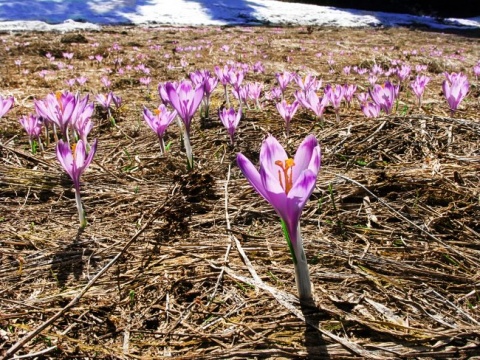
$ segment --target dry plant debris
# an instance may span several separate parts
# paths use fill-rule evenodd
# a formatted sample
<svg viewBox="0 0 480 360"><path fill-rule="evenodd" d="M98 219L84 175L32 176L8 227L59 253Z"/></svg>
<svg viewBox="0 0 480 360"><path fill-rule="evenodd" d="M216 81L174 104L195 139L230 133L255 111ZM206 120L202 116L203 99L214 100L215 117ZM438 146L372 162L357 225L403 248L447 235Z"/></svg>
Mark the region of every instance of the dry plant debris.
<svg viewBox="0 0 480 360"><path fill-rule="evenodd" d="M0 122L0 348L3 356L14 354L20 358L188 359L301 358L309 359L474 358L480 354L480 171L480 83L470 71L480 58L480 41L470 34L446 34L413 29L360 29L243 27L203 28L168 28L108 27L101 31L66 34L26 32L2 35L0 74L2 95L15 95L17 105ZM326 84L357 83L362 92L370 86L364 76L342 73L343 66L389 66L393 58L425 65L431 79L421 109L405 83L394 115L366 119L357 103L350 108L342 107L339 123L329 107L322 125L307 110L300 110L292 121L289 140L284 137L285 127L272 101L263 101L263 111L247 109L241 121L233 149L217 115L223 96L220 86L213 94L210 120L194 118L191 138L196 164L195 171L187 171L179 131L171 125L165 142L172 142L167 155L160 158L158 140L142 120L143 105L153 109L158 105L157 83L185 79L191 71L212 68L229 60L251 64L262 61L265 73L249 73L246 80L264 82L267 90L275 86L275 72L315 73ZM149 88L139 82L140 73L112 74L113 90L124 99L114 128L98 107L95 111L93 136L99 143L95 160L82 178L82 194L89 225L79 232L72 185L55 158L54 144L34 155L29 152L28 138L16 119L33 111L33 99L65 88L68 77L87 76L87 84L74 88L84 94L102 92L101 71L115 62L109 49L116 42L125 65L140 59L151 71ZM291 260L275 212L250 187L234 163L237 151L256 161L262 139L269 132L293 150L307 134L315 133L322 147L322 167L316 188L302 216L303 236L316 298L315 306L302 308L296 299ZM444 70L468 73L471 84L470 93L452 118L441 92ZM60 60L63 52L74 52L73 68L55 72L56 68L44 55L48 52ZM103 64L88 58L93 54L102 54ZM44 78L38 75L42 70L50 71Z"/></svg>

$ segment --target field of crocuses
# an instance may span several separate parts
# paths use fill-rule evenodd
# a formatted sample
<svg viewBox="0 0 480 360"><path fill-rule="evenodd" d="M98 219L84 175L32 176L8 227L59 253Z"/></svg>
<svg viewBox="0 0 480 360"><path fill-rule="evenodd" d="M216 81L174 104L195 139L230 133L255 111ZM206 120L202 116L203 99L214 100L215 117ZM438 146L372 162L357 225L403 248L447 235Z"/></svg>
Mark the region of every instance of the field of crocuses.
<svg viewBox="0 0 480 360"><path fill-rule="evenodd" d="M0 103L0 353L7 358L103 358L107 359L314 358L467 358L480 353L480 149L480 40L469 33L453 34L404 29L370 29L242 27L159 28L113 27L97 32L0 34Z"/></svg>

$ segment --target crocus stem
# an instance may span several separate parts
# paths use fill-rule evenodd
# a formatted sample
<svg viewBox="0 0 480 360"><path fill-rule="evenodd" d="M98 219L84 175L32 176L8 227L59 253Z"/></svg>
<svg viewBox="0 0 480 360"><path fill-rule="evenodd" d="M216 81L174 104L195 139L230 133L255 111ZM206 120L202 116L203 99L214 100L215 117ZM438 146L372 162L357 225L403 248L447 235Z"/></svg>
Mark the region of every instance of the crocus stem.
<svg viewBox="0 0 480 360"><path fill-rule="evenodd" d="M299 224L296 231L296 241L292 242L292 247L295 253L296 264L294 262L295 270L295 277L299 298L301 301L308 300L313 300L312 292L308 266L305 254L303 247L303 243Z"/></svg>
<svg viewBox="0 0 480 360"><path fill-rule="evenodd" d="M191 145L190 143L189 132L185 125L184 130L184 144L187 156L188 166L189 169L193 169L193 155Z"/></svg>
<svg viewBox="0 0 480 360"><path fill-rule="evenodd" d="M162 138L158 139L160 140L160 155L163 156L161 155L165 154L165 146L164 139Z"/></svg>
<svg viewBox="0 0 480 360"><path fill-rule="evenodd" d="M81 199L80 193L80 189L76 187L75 192L75 196L77 208L79 216L80 226L81 228L85 228L87 224L85 211L84 210Z"/></svg>
<svg viewBox="0 0 480 360"><path fill-rule="evenodd" d="M336 118L336 122L340 122L340 114L338 109L336 112L335 110Z"/></svg>
<svg viewBox="0 0 480 360"><path fill-rule="evenodd" d="M286 224L282 221L282 226L292 257L295 269L295 277L299 299L302 301L310 301L313 299L310 279L308 265L303 247L303 243L300 228L300 224L298 224L295 234L288 235Z"/></svg>

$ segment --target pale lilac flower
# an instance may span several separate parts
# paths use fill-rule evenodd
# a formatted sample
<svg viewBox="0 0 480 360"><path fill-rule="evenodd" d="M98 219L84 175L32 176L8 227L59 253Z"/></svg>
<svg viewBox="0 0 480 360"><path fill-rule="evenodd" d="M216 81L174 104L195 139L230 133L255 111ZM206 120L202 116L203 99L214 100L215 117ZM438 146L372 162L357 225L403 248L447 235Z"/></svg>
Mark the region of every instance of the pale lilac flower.
<svg viewBox="0 0 480 360"><path fill-rule="evenodd" d="M383 74L384 72L384 71L378 64L374 64L374 66L372 68L370 73L373 75L379 76Z"/></svg>
<svg viewBox="0 0 480 360"><path fill-rule="evenodd" d="M290 128L290 123L298 108L299 104L299 103L296 99L293 103L289 104L286 100L283 100L275 105L279 113L284 120L286 125L286 134L287 138L289 136Z"/></svg>
<svg viewBox="0 0 480 360"><path fill-rule="evenodd" d="M399 70L398 68L396 73L398 78L399 78L400 82L403 82L409 78L411 70L411 67L408 65L405 64L401 65L400 69Z"/></svg>
<svg viewBox="0 0 480 360"><path fill-rule="evenodd" d="M367 118L376 118L379 116L380 112L380 106L374 103L369 102L365 102L361 104L361 109Z"/></svg>
<svg viewBox="0 0 480 360"><path fill-rule="evenodd" d="M112 83L108 78L109 77L103 76L101 79L101 81L104 87L108 89L111 87Z"/></svg>
<svg viewBox="0 0 480 360"><path fill-rule="evenodd" d="M282 221L282 225L295 267L295 276L300 300L311 300L312 296L307 262L303 248L303 244L300 229L300 219L303 208L315 188L316 180L320 168L321 158L320 147L314 135L307 136L300 145L293 159L289 157L284 149L274 137L270 135L263 142L260 152L260 167L259 171L242 153L237 154L237 163L242 172L252 186L266 201L270 203Z"/></svg>
<svg viewBox="0 0 480 360"><path fill-rule="evenodd" d="M58 92L55 94L49 93L44 100L34 100L35 107L37 114L43 118L48 120L58 127L64 139L68 140L68 135L67 131L70 124L71 118L76 106L76 99L74 95L69 92Z"/></svg>
<svg viewBox="0 0 480 360"><path fill-rule="evenodd" d="M372 74L370 74L368 78L368 83L369 81L370 85L374 86L376 83L378 79L378 77L376 75Z"/></svg>
<svg viewBox="0 0 480 360"><path fill-rule="evenodd" d="M256 105L257 109L261 109L260 100L261 93L263 89L264 84L259 82L255 82L253 83L249 83L248 86L247 95L249 99L254 100Z"/></svg>
<svg viewBox="0 0 480 360"><path fill-rule="evenodd" d="M295 78L295 74L287 71L286 71L282 73L278 73L275 75L278 82L280 88L282 92L283 95L286 89L286 88L291 81Z"/></svg>
<svg viewBox="0 0 480 360"><path fill-rule="evenodd" d="M240 104L244 104L248 106L247 104L248 92L248 85L243 85L245 86L242 86L235 88L232 89L232 93L237 100L238 100Z"/></svg>
<svg viewBox="0 0 480 360"><path fill-rule="evenodd" d="M360 104L364 104L368 102L369 96L369 94L367 93L360 93L357 95L358 101L359 99Z"/></svg>
<svg viewBox="0 0 480 360"><path fill-rule="evenodd" d="M59 140L56 149L57 158L64 169L70 176L74 184L77 207L79 215L80 225L81 228L85 228L87 224L85 211L81 202L80 191L80 178L82 174L89 166L95 154L97 146L97 142L96 138L87 155L86 144L81 140L74 146L73 153L68 142L64 142L63 140Z"/></svg>
<svg viewBox="0 0 480 360"><path fill-rule="evenodd" d="M83 86L88 80L88 78L84 76L79 76L81 77L77 77L76 80L79 84L81 86Z"/></svg>
<svg viewBox="0 0 480 360"><path fill-rule="evenodd" d="M36 153L36 149L35 140L39 145L43 151L43 146L40 139L40 136L42 128L42 124L41 119L34 115L30 114L27 116L23 116L18 120L23 127L27 133L29 137L29 142L32 153L34 154Z"/></svg>
<svg viewBox="0 0 480 360"><path fill-rule="evenodd" d="M473 68L473 71L477 81L480 76L480 63L476 64Z"/></svg>
<svg viewBox="0 0 480 360"><path fill-rule="evenodd" d="M295 93L296 100L304 107L313 111L319 120L323 122L323 115L325 107L329 104L329 98L326 96L321 97L314 92L310 91L306 93L299 91Z"/></svg>
<svg viewBox="0 0 480 360"><path fill-rule="evenodd" d="M347 103L348 106L350 106L350 104L357 89L357 85L353 84L348 84L350 85L345 84L344 87L344 98Z"/></svg>
<svg viewBox="0 0 480 360"><path fill-rule="evenodd" d="M3 98L0 94L0 119L11 109L14 103L14 97L12 96L7 98Z"/></svg>
<svg viewBox="0 0 480 360"><path fill-rule="evenodd" d="M108 110L110 107L111 103L113 99L112 96L112 92L108 92L110 93L104 94L100 93L95 96L95 100L106 110Z"/></svg>
<svg viewBox="0 0 480 360"><path fill-rule="evenodd" d="M344 99L345 89L342 85L338 85L334 86L327 85L325 89L325 95L334 108L336 115L336 120L339 121L340 119L339 113L342 100Z"/></svg>
<svg viewBox="0 0 480 360"><path fill-rule="evenodd" d="M68 60L71 60L73 57L74 53L71 53L66 52L62 53L63 57Z"/></svg>
<svg viewBox="0 0 480 360"><path fill-rule="evenodd" d="M190 133L191 121L203 98L204 90L202 85L195 88L192 85L191 81L181 81L176 88L172 83L168 82L166 83L165 88L170 103L177 112L184 125L184 140L185 148L187 153L188 165L191 170L193 167L193 155L190 143Z"/></svg>
<svg viewBox="0 0 480 360"><path fill-rule="evenodd" d="M65 80L65 83L71 88L73 88L76 82L76 79L72 79L74 78Z"/></svg>
<svg viewBox="0 0 480 360"><path fill-rule="evenodd" d="M141 77L140 79L139 77L139 82L142 84L147 86L147 90L149 87L149 85L151 81L151 78L149 77Z"/></svg>
<svg viewBox="0 0 480 360"><path fill-rule="evenodd" d="M468 93L470 85L468 80L466 76L461 73L457 74L454 73L450 74L445 74L448 80L444 80L442 87L444 95L450 108L452 116L457 109L460 103Z"/></svg>
<svg viewBox="0 0 480 360"><path fill-rule="evenodd" d="M239 112L235 112L234 108L226 109L224 108L219 110L219 117L221 121L227 130L229 134L230 139L230 143L233 147L234 143L234 135L237 128L242 115L242 109L241 105L238 111Z"/></svg>
<svg viewBox="0 0 480 360"><path fill-rule="evenodd" d="M370 96L375 103L380 106L381 110L382 110L387 114L391 113L396 100L398 95L398 86L394 86L394 85L387 81L383 86L377 84L370 88L369 91Z"/></svg>
<svg viewBox="0 0 480 360"><path fill-rule="evenodd" d="M258 61L253 65L253 72L258 73L264 73L265 70L263 65L262 62Z"/></svg>
<svg viewBox="0 0 480 360"><path fill-rule="evenodd" d="M317 80L316 77L311 74L308 74L303 78L299 76L295 77L295 80L297 84L303 92L314 91L318 91L322 86L322 80Z"/></svg>
<svg viewBox="0 0 480 360"><path fill-rule="evenodd" d="M171 111L168 111L164 104L161 104L153 113L145 107L143 112L144 120L156 134L158 138L160 143L161 155L166 153L165 152L164 135L167 128L175 118L177 116L177 112L175 110Z"/></svg>
<svg viewBox="0 0 480 360"><path fill-rule="evenodd" d="M429 83L430 79L428 76L422 75L417 75L417 76L413 82L411 83L411 87L414 93L418 99L418 103L421 107L423 94L426 86Z"/></svg>
<svg viewBox="0 0 480 360"><path fill-rule="evenodd" d="M343 69L343 71L345 75L349 75L351 72L351 66L345 66Z"/></svg>
<svg viewBox="0 0 480 360"><path fill-rule="evenodd" d="M114 104L117 111L122 105L122 98L119 96L118 96L112 92L112 101Z"/></svg>

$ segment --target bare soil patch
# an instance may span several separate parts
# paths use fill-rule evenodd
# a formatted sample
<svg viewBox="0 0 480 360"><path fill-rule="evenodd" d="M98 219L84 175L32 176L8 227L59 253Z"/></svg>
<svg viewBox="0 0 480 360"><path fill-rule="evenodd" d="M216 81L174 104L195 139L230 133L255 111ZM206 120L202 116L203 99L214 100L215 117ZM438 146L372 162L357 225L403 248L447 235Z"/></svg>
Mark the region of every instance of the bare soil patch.
<svg viewBox="0 0 480 360"><path fill-rule="evenodd" d="M5 355L29 333L49 324L18 349L17 355L38 354L37 358L155 359L172 357L185 359L244 358L346 359L355 358L472 358L480 353L480 235L480 86L471 69L480 58L480 43L476 37L401 29L259 28L163 28L111 27L99 32L2 34L0 74L2 95L14 95L18 105L0 120L0 350ZM272 101L263 100L263 111L247 109L232 149L217 114L223 95L220 85L213 94L211 119L194 118L191 138L196 167L188 172L178 129L172 124L165 139L172 144L166 156L160 158L158 139L142 120L143 105L153 110L159 103L156 87L159 82L185 79L192 70L213 68L230 60L251 64L262 61L265 73L248 73L246 81L263 81L267 90L276 85L275 73L287 70L317 74L325 84L357 83L361 92L370 86L364 75L342 73L345 65L369 68L375 63L387 69L394 59L427 65L431 83L427 86L423 108L418 108L415 97L405 83L394 115L367 120L357 105L342 108L340 122L336 122L334 111L328 108L322 125L307 110L300 110L292 121L289 140L284 135L285 126ZM72 183L55 158L54 143L34 156L29 152L28 138L16 119L33 111L33 99L66 88L66 79L85 75L89 81L73 90L95 94L102 92L103 67L115 68L115 55L109 49L116 41L123 67L143 63L151 70L151 89L140 83L141 72L112 73L113 91L122 97L124 105L117 114L114 128L98 107L94 116L95 126L89 139L99 138L96 159L82 177L82 196L89 223L85 231L79 231ZM302 216L302 230L317 302L310 308L302 308L296 299L293 267L277 216L268 204L253 191L234 162L237 151L257 162L261 142L267 133L273 134L292 152L307 134L315 133L322 147L322 167L315 190ZM464 71L471 80L471 91L453 118L440 91L444 71ZM73 68L59 71L45 56L47 52L61 60L63 52L74 52ZM105 57L101 65L88 57L96 53ZM45 69L50 71L44 79L37 74ZM286 92L292 101L293 86Z"/></svg>

